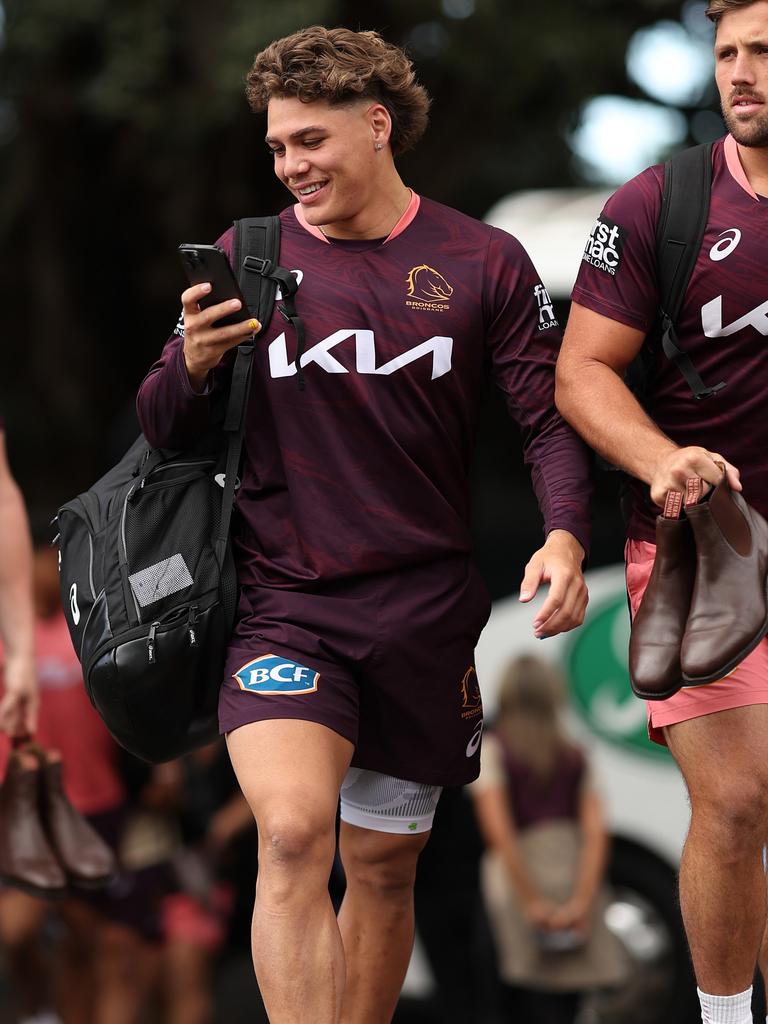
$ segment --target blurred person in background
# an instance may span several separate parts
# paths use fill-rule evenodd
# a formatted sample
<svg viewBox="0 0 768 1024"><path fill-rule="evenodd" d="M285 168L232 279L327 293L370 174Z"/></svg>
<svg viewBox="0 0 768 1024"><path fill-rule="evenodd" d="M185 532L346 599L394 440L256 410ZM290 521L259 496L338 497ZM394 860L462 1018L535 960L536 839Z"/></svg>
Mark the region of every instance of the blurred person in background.
<svg viewBox="0 0 768 1024"><path fill-rule="evenodd" d="M4 422L0 416L0 636L5 650L4 671L4 687L0 701L0 730L12 736L33 735L36 725L38 700L35 673L34 648L34 613L32 595L32 547L28 522L22 496L11 474L7 458Z"/></svg>
<svg viewBox="0 0 768 1024"><path fill-rule="evenodd" d="M151 898L144 881L123 871L106 891L79 894L51 902L9 887L0 890L0 939L9 971L9 983L23 1021L33 1024L142 1024L156 959L153 949ZM118 748L91 705L84 688L80 664L73 649L60 601L57 551L43 543L35 549L33 563L35 621L34 626L35 667L41 696L35 739L47 750L50 760L62 760L64 791L71 802L115 849L119 843L124 820L126 792L118 765ZM7 737L0 737L0 778L4 773L11 745ZM22 750L25 769L37 769L37 759ZM23 724L25 732L35 722L28 718Z"/></svg>
<svg viewBox="0 0 768 1024"><path fill-rule="evenodd" d="M585 991L619 985L626 977L628 966L618 939L609 932L603 918L607 903L604 882L609 841L592 774L584 753L565 736L560 718L565 689L558 671L550 664L529 655L511 661L501 684L496 728L484 739L480 776L471 786L480 827L488 848L482 867L482 887L497 952L500 974L504 983L503 1006L506 1019L533 1024L574 1024Z"/></svg>
<svg viewBox="0 0 768 1024"><path fill-rule="evenodd" d="M391 1020L412 950L414 877L443 785L463 785L477 774L482 728L480 693L463 685L474 673L474 648L489 611L488 595L470 556L468 475L486 373L490 370L520 426L547 537L526 568L520 599L529 601L545 582L550 593L533 621L537 636L553 635L580 624L588 600L580 567L587 542L590 483L587 453L553 408L553 370L559 331L550 299L524 250L513 237L413 193L400 178L394 159L418 141L426 128L429 100L405 54L373 33L315 27L275 42L257 56L247 80L251 107L267 113L267 143L277 175L296 202L281 213L281 263L302 278L295 304L306 325L307 349L297 352L297 339L277 311L255 345L234 540L241 593L239 611L224 674L218 714L236 773L259 827L259 866L252 936L255 969L269 1014L279 1024L304 1021L310 1006L314 1024ZM201 284L182 293L183 318L140 388L137 407L144 434L155 446L186 447L200 437L211 423L212 398L226 391L236 346L261 326L245 318L230 328L212 325L239 302L199 307L209 288ZM348 885L337 923L328 891L341 790L340 850ZM232 231L219 241L231 253Z"/></svg>

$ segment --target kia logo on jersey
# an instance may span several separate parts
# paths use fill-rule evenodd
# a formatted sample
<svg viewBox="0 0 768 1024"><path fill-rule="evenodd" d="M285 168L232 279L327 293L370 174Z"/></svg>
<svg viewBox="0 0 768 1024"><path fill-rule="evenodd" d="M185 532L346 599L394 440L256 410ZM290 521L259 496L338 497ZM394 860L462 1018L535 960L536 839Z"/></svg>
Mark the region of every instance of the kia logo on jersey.
<svg viewBox="0 0 768 1024"><path fill-rule="evenodd" d="M705 336L709 338L722 337L728 337L748 327L753 327L761 336L768 336L768 301L764 302L729 324L724 325L722 311L723 295L716 297L705 304L701 310L701 321Z"/></svg>
<svg viewBox="0 0 768 1024"><path fill-rule="evenodd" d="M738 245L741 239L741 231L736 228L731 228L720 233L719 239L712 247L709 253L710 259L717 262L723 260L733 252Z"/></svg>
<svg viewBox="0 0 768 1024"><path fill-rule="evenodd" d="M243 691L265 695L292 695L316 692L320 675L318 671L270 653L249 661L234 673L233 677Z"/></svg>
<svg viewBox="0 0 768 1024"><path fill-rule="evenodd" d="M449 337L435 336L379 366L377 360L374 332L368 329L341 329L316 344L303 353L301 360L302 368L314 363L328 373L349 373L348 369L331 354L331 350L345 342L354 341L355 363L356 372L360 374L389 375L425 356L432 356L431 380L449 373L452 366L453 339ZM295 361L288 362L286 335L282 333L269 345L268 354L271 377L278 378L295 375L297 371Z"/></svg>

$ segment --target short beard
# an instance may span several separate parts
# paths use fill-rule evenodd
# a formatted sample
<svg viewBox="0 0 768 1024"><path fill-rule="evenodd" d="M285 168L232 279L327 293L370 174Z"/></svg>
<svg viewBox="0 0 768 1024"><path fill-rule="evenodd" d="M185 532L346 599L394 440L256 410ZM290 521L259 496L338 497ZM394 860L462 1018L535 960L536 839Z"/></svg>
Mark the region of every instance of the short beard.
<svg viewBox="0 0 768 1024"><path fill-rule="evenodd" d="M768 147L768 113L758 116L750 122L745 124L737 120L731 107L726 108L723 104L722 112L725 123L728 130L738 144L746 147L763 148Z"/></svg>

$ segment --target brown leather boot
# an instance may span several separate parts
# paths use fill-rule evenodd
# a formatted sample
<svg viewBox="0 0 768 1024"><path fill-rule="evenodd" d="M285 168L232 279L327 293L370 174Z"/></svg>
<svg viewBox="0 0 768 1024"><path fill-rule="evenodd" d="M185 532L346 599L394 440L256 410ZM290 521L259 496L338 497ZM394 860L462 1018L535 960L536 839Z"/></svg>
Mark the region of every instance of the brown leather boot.
<svg viewBox="0 0 768 1024"><path fill-rule="evenodd" d="M768 631L768 599L766 593L766 577L768 573L768 523L739 494L730 490L725 474L718 486L687 512L696 544L696 580L681 651L684 686L702 685L719 680L728 674L753 650Z"/></svg>
<svg viewBox="0 0 768 1024"><path fill-rule="evenodd" d="M62 763L44 760L41 767L42 791L41 811L47 834L72 886L87 889L103 888L112 881L117 871L115 854L84 817L78 812L65 795L62 784Z"/></svg>
<svg viewBox="0 0 768 1024"><path fill-rule="evenodd" d="M40 771L38 767L27 767L18 753L13 753L9 760L6 776L0 789L0 878L3 883L42 898L61 896L66 892L67 878L46 837L39 814Z"/></svg>
<svg viewBox="0 0 768 1024"><path fill-rule="evenodd" d="M656 554L650 579L632 624L629 651L629 669L632 688L636 695L648 700L661 700L670 697L683 686L680 655L682 641L694 586L696 554L692 531L687 518L681 518L683 494L677 491L668 493L663 514L656 519Z"/></svg>

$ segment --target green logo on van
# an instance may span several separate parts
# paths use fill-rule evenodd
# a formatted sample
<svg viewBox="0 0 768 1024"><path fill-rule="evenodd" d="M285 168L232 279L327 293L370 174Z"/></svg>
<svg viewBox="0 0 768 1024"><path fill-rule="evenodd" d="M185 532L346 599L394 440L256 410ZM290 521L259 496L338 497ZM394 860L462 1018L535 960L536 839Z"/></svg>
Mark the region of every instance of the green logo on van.
<svg viewBox="0 0 768 1024"><path fill-rule="evenodd" d="M633 695L630 686L628 667L629 618L625 594L621 593L591 610L584 625L574 632L572 641L566 653L564 666L568 677L571 696L576 708L592 730L604 739L629 751L666 759L671 756L666 748L651 742L647 735L646 703Z"/></svg>

